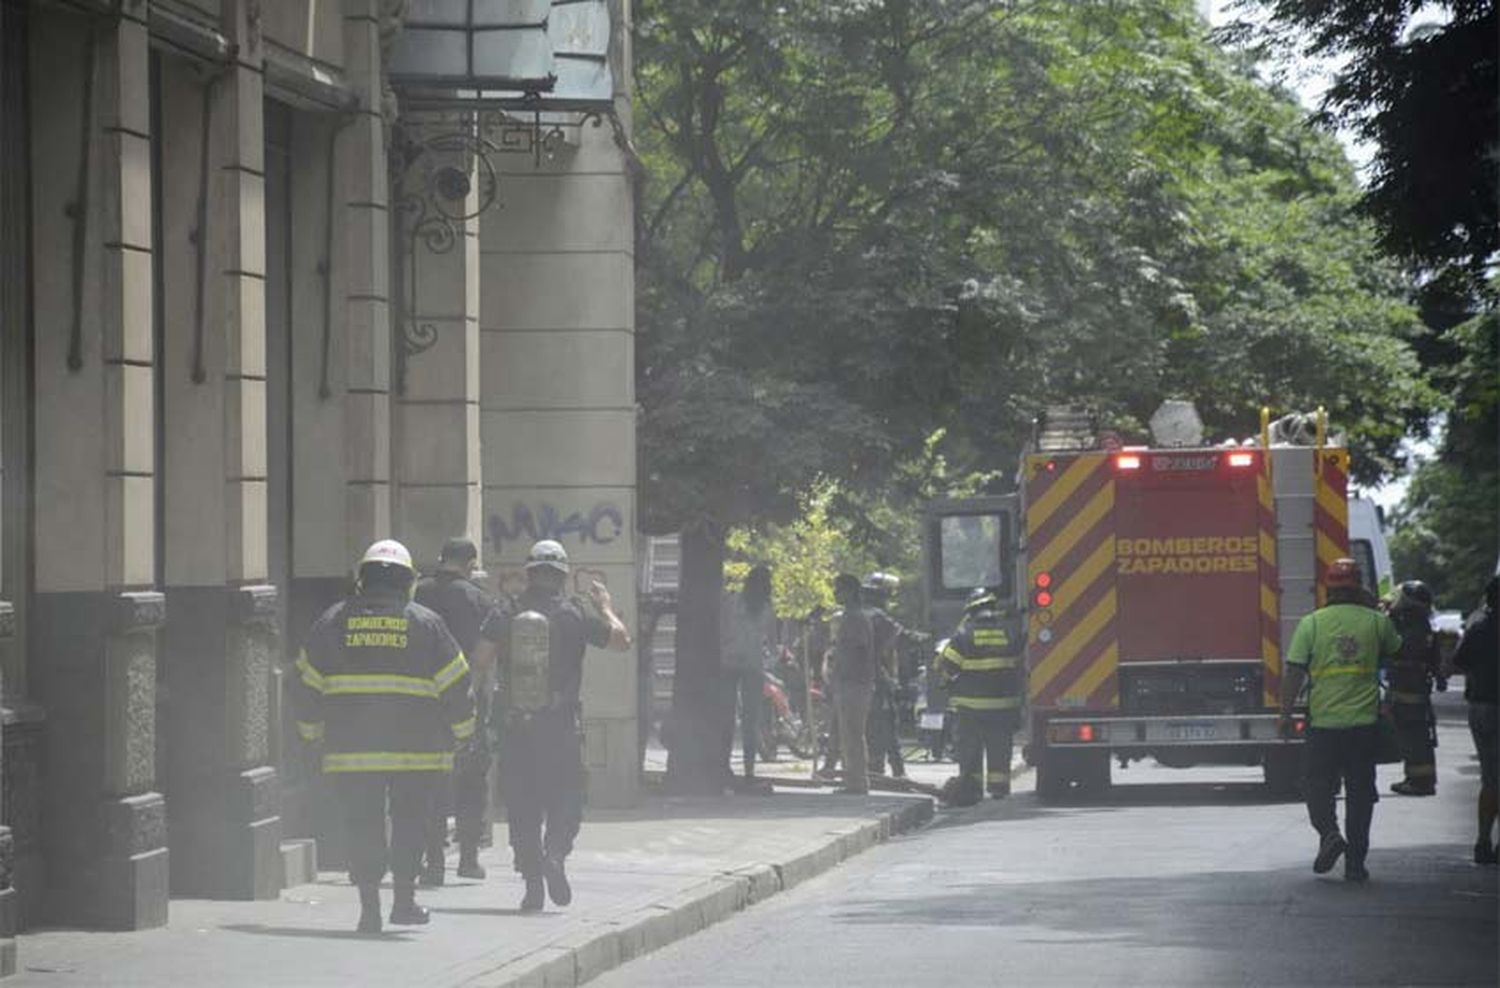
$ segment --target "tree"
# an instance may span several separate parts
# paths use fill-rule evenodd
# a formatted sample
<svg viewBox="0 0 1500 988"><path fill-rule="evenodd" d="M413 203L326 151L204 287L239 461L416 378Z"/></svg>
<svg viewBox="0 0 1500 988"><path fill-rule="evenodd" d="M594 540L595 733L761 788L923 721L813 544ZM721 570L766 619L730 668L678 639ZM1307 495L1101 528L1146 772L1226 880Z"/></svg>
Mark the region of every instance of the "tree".
<svg viewBox="0 0 1500 988"><path fill-rule="evenodd" d="M941 451L958 469L1010 476L1035 412L1050 402L1089 401L1125 429L1137 429L1164 396L1197 398L1218 434L1248 433L1262 401L1290 408L1323 404L1355 427L1362 476L1387 470L1406 424L1428 400L1404 337L1415 322L1397 273L1373 251L1371 227L1353 213L1353 177L1328 135L1304 130L1290 100L1255 83L1246 67L1211 45L1188 0L961 3L945 0L657 2L637 10L639 141L650 179L638 201L638 375L644 520L650 529L684 532L674 735L669 774L684 788L717 787L713 751L718 607L728 531L792 522L801 496L832 483L830 511L852 519L851 538L895 539L893 480L942 428Z"/></svg>
<svg viewBox="0 0 1500 988"><path fill-rule="evenodd" d="M1497 15L1493 0L1260 0L1274 20L1267 37L1272 43L1313 56L1336 56L1345 60L1333 79L1321 111L1324 119L1343 123L1375 147L1364 205L1381 227L1383 244L1395 255L1437 272L1453 268L1476 290L1481 287L1484 270L1500 247L1500 196L1495 167L1497 113L1500 109L1500 77L1497 73Z"/></svg>

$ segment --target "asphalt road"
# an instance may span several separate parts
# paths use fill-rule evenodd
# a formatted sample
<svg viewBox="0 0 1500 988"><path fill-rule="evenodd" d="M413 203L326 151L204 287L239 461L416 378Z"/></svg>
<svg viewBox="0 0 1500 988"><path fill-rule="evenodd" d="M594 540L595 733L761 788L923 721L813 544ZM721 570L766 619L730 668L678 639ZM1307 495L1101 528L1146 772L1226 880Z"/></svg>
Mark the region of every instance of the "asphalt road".
<svg viewBox="0 0 1500 988"><path fill-rule="evenodd" d="M601 988L683 986L978 985L1240 985L1500 985L1500 895L1497 870L1471 864L1477 768L1456 697L1447 702L1441 735L1439 796L1432 798L1383 797L1376 809L1368 886L1345 884L1341 866L1323 879L1310 873L1315 840L1300 804L1268 800L1256 768L1224 767L1171 770L1142 762L1116 774L1110 795L1081 805L1040 804L1026 785L1010 800L941 815L935 825L860 856L839 869L595 982ZM1381 767L1381 792L1401 776L1398 766Z"/></svg>

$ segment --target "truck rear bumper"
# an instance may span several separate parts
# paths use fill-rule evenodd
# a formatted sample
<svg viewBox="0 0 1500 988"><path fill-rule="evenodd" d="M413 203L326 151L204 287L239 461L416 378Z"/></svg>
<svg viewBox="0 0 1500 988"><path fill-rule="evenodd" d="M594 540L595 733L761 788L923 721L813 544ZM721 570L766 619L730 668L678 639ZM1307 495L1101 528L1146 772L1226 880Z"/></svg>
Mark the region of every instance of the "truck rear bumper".
<svg viewBox="0 0 1500 988"><path fill-rule="evenodd" d="M1262 745L1297 745L1301 743L1300 718L1295 738L1283 739L1278 735L1278 714L1180 716L1092 716L1070 713L1064 716L1048 717L1040 727L1037 740L1049 748L1091 748L1117 750Z"/></svg>

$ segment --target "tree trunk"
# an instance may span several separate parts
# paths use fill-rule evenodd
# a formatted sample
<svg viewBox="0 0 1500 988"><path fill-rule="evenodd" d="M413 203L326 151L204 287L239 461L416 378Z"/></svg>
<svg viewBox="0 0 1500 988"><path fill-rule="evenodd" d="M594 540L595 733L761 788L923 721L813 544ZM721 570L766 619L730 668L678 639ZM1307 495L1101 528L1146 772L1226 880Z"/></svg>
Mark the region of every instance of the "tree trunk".
<svg viewBox="0 0 1500 988"><path fill-rule="evenodd" d="M724 534L717 526L701 525L682 532L672 707L667 778L668 791L687 794L720 793L727 782L723 748L724 727L720 663L719 613L723 587Z"/></svg>

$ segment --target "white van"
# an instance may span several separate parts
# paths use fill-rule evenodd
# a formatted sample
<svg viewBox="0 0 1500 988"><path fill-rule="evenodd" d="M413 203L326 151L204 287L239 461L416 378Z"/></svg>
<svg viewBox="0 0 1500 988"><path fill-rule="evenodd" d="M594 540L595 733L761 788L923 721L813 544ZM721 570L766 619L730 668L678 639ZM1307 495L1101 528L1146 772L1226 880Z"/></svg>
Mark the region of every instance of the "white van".
<svg viewBox="0 0 1500 988"><path fill-rule="evenodd" d="M1348 528L1351 555L1359 564L1366 588L1379 597L1385 597L1394 587L1392 564L1383 527L1383 512L1371 499L1355 497L1348 501Z"/></svg>

